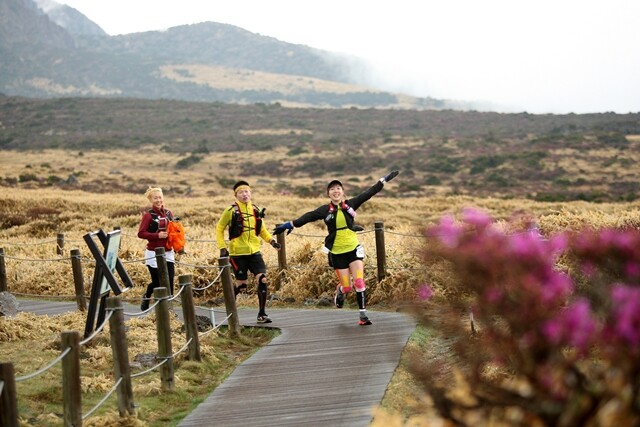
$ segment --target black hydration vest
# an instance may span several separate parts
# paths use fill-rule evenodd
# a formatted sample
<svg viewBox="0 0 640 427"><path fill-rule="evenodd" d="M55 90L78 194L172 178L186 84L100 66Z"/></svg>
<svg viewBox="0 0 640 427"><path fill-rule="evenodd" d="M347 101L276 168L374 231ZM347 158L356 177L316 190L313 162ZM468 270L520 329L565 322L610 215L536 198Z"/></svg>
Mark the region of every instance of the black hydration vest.
<svg viewBox="0 0 640 427"><path fill-rule="evenodd" d="M242 235L244 231L244 224L245 214L241 212L238 204L237 203L231 206L233 210L229 227L229 240L236 238ZM259 210L256 206L252 205L253 210L253 214L255 221L255 233L259 237L262 226L262 220L265 215L265 208Z"/></svg>
<svg viewBox="0 0 640 427"><path fill-rule="evenodd" d="M163 219L156 213L154 209L149 209L148 211L153 219L149 224L147 231L154 233L159 230L164 231L167 229L167 224L163 224L163 227L160 226L160 223ZM167 223L173 220L172 214L169 210L165 210Z"/></svg>

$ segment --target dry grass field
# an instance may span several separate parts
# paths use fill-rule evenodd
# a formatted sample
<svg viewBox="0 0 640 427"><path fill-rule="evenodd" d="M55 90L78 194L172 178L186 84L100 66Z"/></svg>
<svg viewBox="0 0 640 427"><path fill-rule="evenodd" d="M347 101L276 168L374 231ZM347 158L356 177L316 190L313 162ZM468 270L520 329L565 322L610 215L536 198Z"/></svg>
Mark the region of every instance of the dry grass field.
<svg viewBox="0 0 640 427"><path fill-rule="evenodd" d="M77 247L87 259L90 254L82 239L85 234L100 229L108 232L119 226L124 234L120 253L136 285L130 296L135 299L142 291L148 275L141 260L145 244L136 235L141 213L148 204L142 193L150 184L165 188L165 205L182 218L189 239L185 255L180 258L178 274L192 274L196 283L207 283L217 276L217 253L214 228L221 211L234 201L230 188L242 163L237 155L211 154L188 170L175 170L176 154L154 151L146 147L136 151L90 151L82 153L58 150L22 152L4 151L0 160L0 176L53 175L66 180L68 175L75 174L77 183L66 186L41 187L41 183L24 182L17 188L7 188L0 197L0 247L5 248L9 288L15 292L49 295L72 295L73 284L69 262L34 261L55 258L55 236L64 232L66 251ZM402 174L359 210L358 222L366 228L361 237L368 252L366 268L372 303L392 306L412 298L412 290L421 283L429 282L446 294L446 273L422 264L419 253L429 241L421 232L446 213L459 213L464 207L479 207L504 222L517 213L529 213L537 217L541 229L546 235L567 229L579 229L584 226L638 227L640 223L640 202L594 204L585 202L543 203L529 200L481 198L463 196L405 197L387 197L404 179ZM319 222L294 231L286 240L289 269L282 281L281 296L294 298L299 302L333 293L334 279L320 250L325 232ZM328 176L312 180L295 178L271 180L256 176L241 176L253 185L253 202L267 209L266 225L271 228L277 223L294 218L326 202L322 194ZM374 221L384 221L388 277L377 284L374 234ZM311 187L319 197L299 198L284 190L294 185ZM266 245L263 252L273 279L277 271L277 252ZM378 177L353 177L361 187ZM213 286L212 294L201 295L203 301L218 296ZM85 274L92 272L91 261L87 260ZM344 180L348 191L351 182Z"/></svg>
<svg viewBox="0 0 640 427"><path fill-rule="evenodd" d="M75 287L68 252L76 247L82 252L85 293L89 295L94 263L83 240L85 234L101 229L108 232L119 226L123 234L119 255L134 283L134 288L123 295L126 300L137 303L148 282L148 273L142 261L145 243L136 236L141 214L148 204L143 194L149 184L165 188L165 205L180 217L187 230L188 241L185 254L178 259L177 274L192 274L194 287L205 287L218 276L215 225L223 209L234 201L230 186L239 176L252 183L254 204L267 208L266 224L270 229L277 223L294 218L326 202L322 194L329 177L266 179L260 176L239 175L244 159L235 154L210 154L191 168L179 170L174 167L179 156L145 147L135 151L79 152L52 150L21 152L3 151L0 160L0 176L9 177L32 174L38 176L76 177L76 183L46 186L37 181L21 181L14 187L5 186L0 197L0 248L4 248L9 292L22 295L36 295L41 298L72 299ZM454 274L445 263L426 263L420 255L431 241L422 233L426 227L435 224L445 213L460 214L465 207L475 207L490 212L507 231L517 231L517 225L508 225L509 219L524 213L534 215L544 235L587 227L640 228L640 202L610 203L569 202L545 203L522 199L477 198L467 196L389 197L405 178L402 174L359 210L358 221L366 230L359 235L367 250L365 279L370 290L370 309L395 310L412 302L419 287L427 282L435 291L435 300L453 297L448 290ZM325 233L320 224L310 224L286 237L288 270L279 277L279 289L275 289L278 262L276 251L266 244L263 251L272 284L271 291L280 297L270 304L281 307L314 304L322 297L332 298L335 287L335 278L320 250ZM60 328L82 329L82 316L76 313L43 322L23 315L13 328L1 327L0 341L9 341L16 358L25 356L14 345L21 340L27 343ZM424 401L406 405L413 379L402 369L392 383L384 407L392 411L415 413L425 410ZM108 343L102 341L92 350L91 358L96 361L96 379L83 377L83 388L97 397L103 393L100 369L108 364ZM384 221L388 275L381 281L377 281L374 230L374 221ZM57 401L54 397L43 394L34 397L31 411L50 414L24 425L55 425L56 417L50 415ZM219 283L196 295L197 305L220 304L221 288ZM42 356L21 367L23 373L36 368L57 351L55 342L47 342ZM447 351L428 336L416 338L424 344L410 343L411 352L429 342L428 350L438 357ZM207 345L205 351L217 371L233 368ZM105 411L87 425L108 425L119 418L113 412ZM295 186L309 186L318 197L296 197L286 190ZM202 376L202 372L187 363L178 385L189 390L189 372ZM138 388L135 393L157 398L158 384L154 382ZM237 300L241 306L257 307L257 299L253 290ZM362 186L378 178L369 176L352 176L345 184L348 190L351 182ZM64 232L66 249L63 256L56 255L56 235ZM141 413L152 419L161 419L162 410L149 405ZM145 338L135 338L134 351L142 353L153 351L144 345ZM151 330L152 318L131 326L131 331ZM151 425L137 419L126 421L132 425ZM353 308L356 302L349 298L346 305ZM229 352L240 351L228 342ZM176 335L175 340L179 345L185 339ZM383 420L386 415L379 413L376 419Z"/></svg>

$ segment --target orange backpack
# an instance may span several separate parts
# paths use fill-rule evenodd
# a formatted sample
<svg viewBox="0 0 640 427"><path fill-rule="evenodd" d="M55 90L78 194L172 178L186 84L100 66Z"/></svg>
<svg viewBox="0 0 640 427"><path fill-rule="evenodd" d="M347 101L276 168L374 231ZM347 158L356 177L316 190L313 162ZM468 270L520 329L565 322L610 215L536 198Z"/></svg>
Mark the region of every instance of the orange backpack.
<svg viewBox="0 0 640 427"><path fill-rule="evenodd" d="M186 237L185 230L183 226L180 222L174 221L169 221L167 229L168 235L165 247L169 250L173 249L175 252L182 253L184 249L186 242Z"/></svg>

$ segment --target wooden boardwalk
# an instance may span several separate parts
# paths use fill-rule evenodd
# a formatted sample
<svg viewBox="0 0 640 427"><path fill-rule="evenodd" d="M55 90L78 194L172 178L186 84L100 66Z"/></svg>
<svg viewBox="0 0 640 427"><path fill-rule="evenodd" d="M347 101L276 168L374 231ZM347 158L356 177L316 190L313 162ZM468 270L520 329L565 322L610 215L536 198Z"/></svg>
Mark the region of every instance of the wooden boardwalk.
<svg viewBox="0 0 640 427"><path fill-rule="evenodd" d="M203 402L178 425L183 427L194 426L368 426L372 419L372 411L380 402L399 361L400 355L415 325L409 316L398 313L369 311L374 325L363 326L357 325L358 311L331 309L273 309L268 311L274 322L263 326L280 328L281 334L243 363ZM76 309L75 303L56 303L20 300L20 310L52 315ZM241 309L239 313L241 325L255 326L256 309ZM218 312L217 317L224 318L223 314Z"/></svg>

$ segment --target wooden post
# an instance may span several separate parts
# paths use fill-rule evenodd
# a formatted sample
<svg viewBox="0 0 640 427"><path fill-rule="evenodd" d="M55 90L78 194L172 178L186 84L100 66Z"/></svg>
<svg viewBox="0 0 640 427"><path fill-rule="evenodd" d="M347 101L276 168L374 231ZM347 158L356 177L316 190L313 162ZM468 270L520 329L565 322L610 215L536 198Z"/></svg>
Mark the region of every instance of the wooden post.
<svg viewBox="0 0 640 427"><path fill-rule="evenodd" d="M12 363L0 363L0 381L3 385L2 392L0 395L0 427L18 427L18 413L16 395L15 377L13 365Z"/></svg>
<svg viewBox="0 0 640 427"><path fill-rule="evenodd" d="M164 247L155 248L155 254L158 270L159 279L160 287L165 287L172 296L173 293L173 287L169 280L168 270L167 263L165 256L166 251Z"/></svg>
<svg viewBox="0 0 640 427"><path fill-rule="evenodd" d="M5 256L4 248L0 248L0 292L3 292L7 291L7 277L6 273Z"/></svg>
<svg viewBox="0 0 640 427"><path fill-rule="evenodd" d="M236 306L231 271L231 267L228 257L222 257L218 259L220 268L222 269L221 276L223 289L223 293L227 315L230 316L228 320L229 331L232 338L236 338L240 337L240 327L237 308Z"/></svg>
<svg viewBox="0 0 640 427"><path fill-rule="evenodd" d="M154 299L159 302L155 307L158 345L158 358L162 359L167 361L160 367L162 389L166 391L174 390L174 370L172 354L171 331L169 314L168 293L168 289L164 287L154 288Z"/></svg>
<svg viewBox="0 0 640 427"><path fill-rule="evenodd" d="M121 377L122 379L117 389L118 397L118 410L121 417L125 416L127 413L132 415L135 414L131 377L128 353L128 347L125 330L123 307L122 300L118 297L109 297L107 300L107 310L114 310L109 320L110 328L110 335L114 367L114 378L117 382Z"/></svg>
<svg viewBox="0 0 640 427"><path fill-rule="evenodd" d="M74 281L76 299L77 305L79 310L84 312L87 308L85 293L81 259L81 254L79 249L71 249L71 255L72 269Z"/></svg>
<svg viewBox="0 0 640 427"><path fill-rule="evenodd" d="M377 279L379 283L386 275L385 267L386 263L385 241L384 236L384 225L382 221L374 221L375 234L376 246L377 268Z"/></svg>
<svg viewBox="0 0 640 427"><path fill-rule="evenodd" d="M197 325L192 290L192 279L190 274L179 275L179 286L183 288L180 293L187 340L191 340L188 346L189 351L188 356L188 360L201 361L200 349Z"/></svg>
<svg viewBox="0 0 640 427"><path fill-rule="evenodd" d="M286 248L286 244L285 233L281 233L276 236L277 242L282 246L278 252L278 272L277 277L275 283L275 289L276 291L280 290L282 278L285 270L287 270Z"/></svg>
<svg viewBox="0 0 640 427"><path fill-rule="evenodd" d="M64 254L64 241L65 237L64 233L58 233L57 236L56 253L61 256L65 255Z"/></svg>
<svg viewBox="0 0 640 427"><path fill-rule="evenodd" d="M64 426L82 426L82 414L80 370L80 336L78 331L65 331L61 333L61 346L62 352L69 348L71 349L62 360L63 417Z"/></svg>

